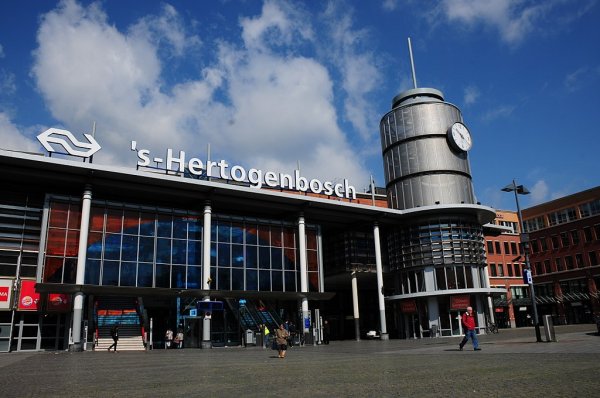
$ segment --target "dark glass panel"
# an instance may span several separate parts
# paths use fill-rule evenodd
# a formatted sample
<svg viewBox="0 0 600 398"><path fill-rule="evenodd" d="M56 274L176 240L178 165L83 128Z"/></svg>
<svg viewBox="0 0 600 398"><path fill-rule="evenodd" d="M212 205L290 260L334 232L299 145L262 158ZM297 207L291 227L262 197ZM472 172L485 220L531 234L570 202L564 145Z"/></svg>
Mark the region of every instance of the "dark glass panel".
<svg viewBox="0 0 600 398"><path fill-rule="evenodd" d="M121 245L121 241L122 235L118 234L109 234L107 233L105 237L104 258L110 260L120 260Z"/></svg>
<svg viewBox="0 0 600 398"><path fill-rule="evenodd" d="M44 281L52 283L60 283L62 280L63 262L63 258L47 257L46 260L44 270Z"/></svg>
<svg viewBox="0 0 600 398"><path fill-rule="evenodd" d="M219 223L219 221L213 221L211 224L211 242L216 242L217 240L217 227Z"/></svg>
<svg viewBox="0 0 600 398"><path fill-rule="evenodd" d="M215 266L211 266L210 271L210 275L211 283L209 288L215 288L217 285L217 273L216 268Z"/></svg>
<svg viewBox="0 0 600 398"><path fill-rule="evenodd" d="M222 290L231 290L230 268L218 268L218 285L217 289Z"/></svg>
<svg viewBox="0 0 600 398"><path fill-rule="evenodd" d="M63 276L63 283L66 283L73 284L76 282L77 266L77 259L75 258L66 258L65 261Z"/></svg>
<svg viewBox="0 0 600 398"><path fill-rule="evenodd" d="M319 281L317 272L310 272L308 273L309 291L319 292L319 285L318 283Z"/></svg>
<svg viewBox="0 0 600 398"><path fill-rule="evenodd" d="M275 291L283 291L283 272L281 271L272 271L272 290Z"/></svg>
<svg viewBox="0 0 600 398"><path fill-rule="evenodd" d="M104 208L96 207L92 207L91 209L90 220L90 231L103 231L104 223Z"/></svg>
<svg viewBox="0 0 600 398"><path fill-rule="evenodd" d="M254 269L247 269L246 272L246 290L258 290L258 284L257 271Z"/></svg>
<svg viewBox="0 0 600 398"><path fill-rule="evenodd" d="M236 268L232 269L232 290L244 290L244 270L242 269L234 269Z"/></svg>
<svg viewBox="0 0 600 398"><path fill-rule="evenodd" d="M285 269L288 270L295 270L296 268L296 250L291 248L287 248L285 249L284 250L284 257Z"/></svg>
<svg viewBox="0 0 600 398"><path fill-rule="evenodd" d="M295 248L295 230L287 227L283 229L284 247L291 248Z"/></svg>
<svg viewBox="0 0 600 398"><path fill-rule="evenodd" d="M101 262L98 260L86 259L86 264L84 284L99 285L100 270L100 266Z"/></svg>
<svg viewBox="0 0 600 398"><path fill-rule="evenodd" d="M210 263L211 267L212 267L216 266L217 262L217 244L215 243L211 243Z"/></svg>
<svg viewBox="0 0 600 398"><path fill-rule="evenodd" d="M186 284L186 267L184 266L179 266L176 265L172 266L172 288L185 288Z"/></svg>
<svg viewBox="0 0 600 398"><path fill-rule="evenodd" d="M231 239L232 243L237 243L241 244L243 243L244 233L244 229L243 224L237 223L232 223L231 235Z"/></svg>
<svg viewBox="0 0 600 398"><path fill-rule="evenodd" d="M120 286L135 286L136 282L136 262L121 262Z"/></svg>
<svg viewBox="0 0 600 398"><path fill-rule="evenodd" d="M50 228L48 232L46 247L46 251L47 255L60 256L64 256L66 235L66 230L62 229Z"/></svg>
<svg viewBox="0 0 600 398"><path fill-rule="evenodd" d="M195 265L202 265L202 245L201 241L189 241L188 249L187 253L188 259L188 264Z"/></svg>
<svg viewBox="0 0 600 398"><path fill-rule="evenodd" d="M154 238L150 237L139 237L139 261L144 262L152 262L154 259Z"/></svg>
<svg viewBox="0 0 600 398"><path fill-rule="evenodd" d="M271 289L271 281L270 276L271 272L268 270L263 270L259 271L259 290L262 291L270 291Z"/></svg>
<svg viewBox="0 0 600 398"><path fill-rule="evenodd" d="M136 261L137 259L138 240L138 236L130 235L124 235L123 237L121 257L122 261Z"/></svg>
<svg viewBox="0 0 600 398"><path fill-rule="evenodd" d="M270 244L270 227L267 225L258 225L258 233L257 231L258 239L258 245L269 246Z"/></svg>
<svg viewBox="0 0 600 398"><path fill-rule="evenodd" d="M317 252L313 250L308 250L307 253L307 267L308 271L317 271L318 269L318 259Z"/></svg>
<svg viewBox="0 0 600 398"><path fill-rule="evenodd" d="M122 231L122 210L114 209L107 209L106 214L106 232L121 233Z"/></svg>
<svg viewBox="0 0 600 398"><path fill-rule="evenodd" d="M225 243L219 243L218 246L218 266L221 267L229 267L231 263L230 252L230 246L232 245Z"/></svg>
<svg viewBox="0 0 600 398"><path fill-rule="evenodd" d="M167 264L171 263L171 240L164 238L157 238L157 245L156 262L159 263L167 263Z"/></svg>
<svg viewBox="0 0 600 398"><path fill-rule="evenodd" d="M282 228L273 226L271 228L271 240L270 242L271 246L277 247L281 247L282 245Z"/></svg>
<svg viewBox="0 0 600 398"><path fill-rule="evenodd" d="M80 229L81 223L81 209L79 204L75 204L71 203L69 209L69 213L68 228L71 229Z"/></svg>
<svg viewBox="0 0 600 398"><path fill-rule="evenodd" d="M157 236L159 237L170 238L172 235L172 215L159 214L157 217Z"/></svg>
<svg viewBox="0 0 600 398"><path fill-rule="evenodd" d="M246 244L251 244L256 245L258 242L257 233L258 235L256 225L249 225L247 224L245 228L245 236Z"/></svg>
<svg viewBox="0 0 600 398"><path fill-rule="evenodd" d="M188 266L187 269L187 288L190 289L200 289L201 287L201 280L202 276L201 267L192 266Z"/></svg>
<svg viewBox="0 0 600 398"><path fill-rule="evenodd" d="M312 250L316 250L317 248L317 244L316 231L314 230L306 230L307 245L307 249Z"/></svg>
<svg viewBox="0 0 600 398"><path fill-rule="evenodd" d="M189 217L188 230L188 239L198 240L202 240L202 221L199 217L191 216Z"/></svg>
<svg viewBox="0 0 600 398"><path fill-rule="evenodd" d="M232 249L231 259L231 263L232 267L243 267L244 265L244 259L243 252L244 254L244 249L243 245L237 244L232 244L231 251Z"/></svg>
<svg viewBox="0 0 600 398"><path fill-rule="evenodd" d="M135 211L125 210L123 218L123 234L139 235L139 224L140 226L139 212Z"/></svg>
<svg viewBox="0 0 600 398"><path fill-rule="evenodd" d="M260 246L259 249L259 268L268 269L270 269L271 265L270 264L270 247Z"/></svg>
<svg viewBox="0 0 600 398"><path fill-rule="evenodd" d="M218 228L218 241L224 243L230 243L231 241L231 226L229 222L221 221L219 221Z"/></svg>
<svg viewBox="0 0 600 398"><path fill-rule="evenodd" d="M102 252L102 232L90 232L88 235L88 239L87 258L91 258L100 259Z"/></svg>
<svg viewBox="0 0 600 398"><path fill-rule="evenodd" d="M170 288L170 273L171 269L170 265L158 264L156 264L156 287Z"/></svg>
<svg viewBox="0 0 600 398"><path fill-rule="evenodd" d="M186 216L175 215L174 217L173 215L173 236L174 238L183 239L187 239L187 235L188 217Z"/></svg>
<svg viewBox="0 0 600 398"><path fill-rule="evenodd" d="M280 270L282 269L283 257L282 249L279 247L275 247L271 248L271 263L272 269L276 269Z"/></svg>
<svg viewBox="0 0 600 398"><path fill-rule="evenodd" d="M172 258L172 264L186 264L187 243L185 240L181 240L173 239Z"/></svg>
<svg viewBox="0 0 600 398"><path fill-rule="evenodd" d="M153 283L153 265L150 263L140 263L138 264L137 287L152 287Z"/></svg>
<svg viewBox="0 0 600 398"><path fill-rule="evenodd" d="M49 218L49 226L51 227L66 228L67 226L69 203L52 202L51 206Z"/></svg>
<svg viewBox="0 0 600 398"><path fill-rule="evenodd" d="M246 267L249 268L253 268L253 269L257 268L257 247L255 246L246 246Z"/></svg>
<svg viewBox="0 0 600 398"><path fill-rule="evenodd" d="M293 292L297 291L296 286L296 272L286 271L284 272L285 276L285 288L286 292Z"/></svg>
<svg viewBox="0 0 600 398"><path fill-rule="evenodd" d="M149 236L155 236L155 215L151 213L140 213L140 235Z"/></svg>
<svg viewBox="0 0 600 398"><path fill-rule="evenodd" d="M102 285L112 285L117 286L119 277L119 261L104 261L102 275Z"/></svg>
<svg viewBox="0 0 600 398"><path fill-rule="evenodd" d="M78 256L79 238L79 231L72 230L68 230L67 233L67 240L65 250L65 256L74 257Z"/></svg>

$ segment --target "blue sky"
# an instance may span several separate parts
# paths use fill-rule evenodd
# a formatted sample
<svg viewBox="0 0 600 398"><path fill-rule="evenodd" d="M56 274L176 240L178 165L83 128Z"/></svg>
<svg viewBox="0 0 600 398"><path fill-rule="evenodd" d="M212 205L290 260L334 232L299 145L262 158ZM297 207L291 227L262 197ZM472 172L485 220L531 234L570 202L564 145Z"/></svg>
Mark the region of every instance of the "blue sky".
<svg viewBox="0 0 600 398"><path fill-rule="evenodd" d="M126 0L84 1L29 1L7 0L0 2L0 148L42 152L35 136L49 127L65 128L77 135L90 132L93 121L97 123L97 137L103 147L93 162L134 167L138 158L130 150L130 140L161 155L170 147L204 159L210 142L212 159L226 159L228 163L290 173L298 166L305 177L336 181L346 178L359 190L365 189L372 174L378 186L384 185L379 126L380 118L390 110L392 97L412 86L406 37L412 38L418 85L442 90L446 100L459 106L475 143L469 155L477 198L483 204L502 209L515 209L513 196L499 191L514 178L533 192L521 200L524 207L600 185L598 163L600 144L600 5L598 0L443 0L321 1L175 1L163 2Z"/></svg>

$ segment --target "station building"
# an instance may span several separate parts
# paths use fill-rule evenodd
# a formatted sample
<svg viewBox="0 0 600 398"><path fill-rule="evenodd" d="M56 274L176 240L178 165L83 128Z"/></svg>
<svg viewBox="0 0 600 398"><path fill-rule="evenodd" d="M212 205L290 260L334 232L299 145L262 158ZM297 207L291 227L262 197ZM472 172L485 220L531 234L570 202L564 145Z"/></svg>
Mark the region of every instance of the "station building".
<svg viewBox="0 0 600 398"><path fill-rule="evenodd" d="M347 181L340 186L302 178L298 172L282 176L234 167L225 171L212 161L218 173L208 176L209 161L183 159L184 155L168 149L169 165L148 168L144 161L149 155L138 150L138 164L132 168L103 165L79 159L0 150L0 344L0 351L106 349L109 327L117 323L134 348L160 347L167 327L185 332L185 347L209 347L249 343L247 331L256 332L262 323L273 326L286 320L293 322L302 341L319 340L324 318L329 323L332 339L361 339L372 329L382 338L416 338L428 336L455 336L463 334L458 315L468 305L474 306L482 329L491 309L488 298L505 290L490 286L484 246L484 229L496 216L495 210L476 202L467 154L472 141L458 108L444 100L441 91L418 87L398 95L380 124L386 187L359 194ZM253 181L260 173L263 183L259 189Z"/></svg>

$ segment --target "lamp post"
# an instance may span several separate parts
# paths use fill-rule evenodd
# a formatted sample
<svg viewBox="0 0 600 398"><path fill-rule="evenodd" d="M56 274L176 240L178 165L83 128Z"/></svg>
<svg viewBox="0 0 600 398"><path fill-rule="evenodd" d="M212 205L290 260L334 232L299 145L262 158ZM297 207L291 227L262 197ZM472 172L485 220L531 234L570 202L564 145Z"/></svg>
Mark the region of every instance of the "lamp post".
<svg viewBox="0 0 600 398"><path fill-rule="evenodd" d="M512 183L503 188L502 191L507 192L514 192L518 217L521 241L523 245L526 269L531 277L531 268L529 258L529 239L528 234L524 233L524 229L522 216L518 198L518 194L525 195L531 193L522 185L517 185L514 179L513 179ZM534 315L534 323L537 343L542 341L541 336L536 301L534 288L532 279L530 277L528 282Z"/></svg>

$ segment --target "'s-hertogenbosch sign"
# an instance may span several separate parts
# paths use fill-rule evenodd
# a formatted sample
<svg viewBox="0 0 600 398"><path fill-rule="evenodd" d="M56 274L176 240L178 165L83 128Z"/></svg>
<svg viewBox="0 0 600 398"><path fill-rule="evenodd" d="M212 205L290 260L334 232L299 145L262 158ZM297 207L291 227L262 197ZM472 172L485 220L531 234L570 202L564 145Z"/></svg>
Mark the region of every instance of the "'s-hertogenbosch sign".
<svg viewBox="0 0 600 398"><path fill-rule="evenodd" d="M279 173L252 168L248 170L241 166L237 165L230 166L225 160L214 161L208 160L204 162L196 157L187 158L185 151L179 151L176 155L171 148L167 149L166 157L150 157L150 151L146 149L137 149L137 141L131 141L131 150L136 151L138 158L137 166L142 167L151 167L151 161L159 165L164 164L167 170L179 173L187 172L192 175L197 176L212 177L239 182L248 182L251 187L260 188L264 186L272 188L279 188L325 195L330 196L334 195L341 198L356 199L356 189L344 178L343 183L323 182L317 179L310 180L301 176L299 170L295 170L293 174ZM84 134L88 142L77 140L70 131L51 128L36 136L47 151L51 153L56 151L51 144L61 145L69 155L86 158L90 157L102 148L90 134Z"/></svg>

